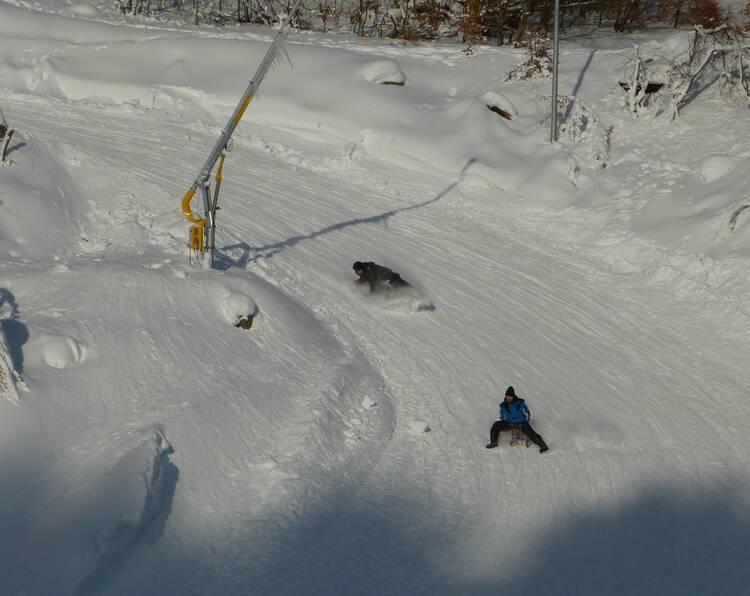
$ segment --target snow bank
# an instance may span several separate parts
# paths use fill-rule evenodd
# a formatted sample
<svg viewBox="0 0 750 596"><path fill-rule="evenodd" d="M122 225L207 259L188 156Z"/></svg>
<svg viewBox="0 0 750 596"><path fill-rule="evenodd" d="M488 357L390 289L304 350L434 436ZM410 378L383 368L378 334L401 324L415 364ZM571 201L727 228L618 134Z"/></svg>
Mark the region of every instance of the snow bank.
<svg viewBox="0 0 750 596"><path fill-rule="evenodd" d="M77 3L70 6L68 10L68 14L75 16L88 18L92 18L99 17L100 13L98 9L94 6L90 4L86 3Z"/></svg>
<svg viewBox="0 0 750 596"><path fill-rule="evenodd" d="M2 170L2 216L0 220L0 251L17 258L24 258L58 254L70 239L77 236L85 208L85 198L57 156L64 151L53 142L18 132L13 143L21 148L9 154L14 163Z"/></svg>
<svg viewBox="0 0 750 596"><path fill-rule="evenodd" d="M359 145L369 155L423 170L458 176L469 161L474 161L473 175L512 191L562 198L574 191L574 184L541 179L537 174L547 169L550 152L544 142L545 133L533 134L538 125L535 105L519 129L511 129L486 107L492 105L516 115L524 90L490 81L478 88L475 80L461 86L450 68L424 70L424 62L400 50L400 60L373 60L370 53L357 53L311 44L307 39L291 37L287 47L295 68L280 67L271 72L242 122L258 122L328 142ZM223 125L243 90L251 73L268 49L268 40L199 37L188 33L155 35L133 29L127 38L121 28L79 21L70 27L64 17L50 16L64 32L73 31L75 40L87 39L88 44L68 45L60 49L57 41L35 42L39 46L27 59L6 61L4 84L14 90L97 104L124 104L171 111L176 102L194 103L194 109L212 114L214 128ZM10 22L0 29L16 40L15 30L28 30L33 22L29 15L1 7ZM385 84L404 85L411 64L416 69L407 86L397 89ZM489 58L479 54L475 71L489 66ZM565 170L552 165L556 175ZM241 126L236 140L244 139ZM492 71L505 68L492 64Z"/></svg>
<svg viewBox="0 0 750 596"><path fill-rule="evenodd" d="M14 593L44 593L52 584L58 594L90 594L99 589L141 537L171 497L174 479L167 470L172 449L160 431L155 429L142 435L131 434L107 440L69 468L56 470L49 480L55 483L46 490L30 496L31 500L27 509L23 534L16 537L19 541L14 570L8 588Z"/></svg>

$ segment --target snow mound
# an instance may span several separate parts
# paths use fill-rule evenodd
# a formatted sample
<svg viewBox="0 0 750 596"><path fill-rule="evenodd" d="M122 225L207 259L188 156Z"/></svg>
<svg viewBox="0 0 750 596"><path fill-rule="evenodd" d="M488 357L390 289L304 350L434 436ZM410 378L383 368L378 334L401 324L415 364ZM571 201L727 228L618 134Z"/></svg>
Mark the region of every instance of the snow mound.
<svg viewBox="0 0 750 596"><path fill-rule="evenodd" d="M377 406L377 402L372 399L371 397L367 396L361 401L361 405L363 409L368 410L373 408Z"/></svg>
<svg viewBox="0 0 750 596"><path fill-rule="evenodd" d="M406 81L406 77L399 65L393 61L387 60L373 61L361 68L361 73L366 82L373 84L377 84L404 85Z"/></svg>
<svg viewBox="0 0 750 596"><path fill-rule="evenodd" d="M77 234L85 205L81 192L57 156L63 151L61 147L33 135L18 133L14 137L14 143L20 146L19 150L13 152L14 167L3 170L1 198L2 213L0 217L0 252L11 251L25 258L56 253L66 244L69 238Z"/></svg>
<svg viewBox="0 0 750 596"><path fill-rule="evenodd" d="M251 315L255 316L258 312L258 308L255 302L249 296L233 293L225 297L221 306L221 313L224 320L234 326L240 319Z"/></svg>
<svg viewBox="0 0 750 596"><path fill-rule="evenodd" d="M95 17L99 16L99 11L95 7L90 4L86 3L78 3L69 7L67 13L73 16L86 17Z"/></svg>
<svg viewBox="0 0 750 596"><path fill-rule="evenodd" d="M481 101L485 103L490 108L494 107L507 113L514 117L518 115L518 110L514 104L505 95L492 91L490 91L485 93L480 97Z"/></svg>
<svg viewBox="0 0 750 596"><path fill-rule="evenodd" d="M415 434L422 434L431 432L431 428L425 421L419 420L413 420L408 422L408 427L411 432Z"/></svg>
<svg viewBox="0 0 750 596"><path fill-rule="evenodd" d="M699 168L699 175L701 180L705 183L710 183L727 175L734 167L734 160L727 155L719 154L714 154L705 157Z"/></svg>
<svg viewBox="0 0 750 596"><path fill-rule="evenodd" d="M88 354L87 348L77 340L68 336L43 334L35 338L29 342L27 350L29 355L38 358L48 366L55 368L62 369L75 367L81 364L86 358Z"/></svg>

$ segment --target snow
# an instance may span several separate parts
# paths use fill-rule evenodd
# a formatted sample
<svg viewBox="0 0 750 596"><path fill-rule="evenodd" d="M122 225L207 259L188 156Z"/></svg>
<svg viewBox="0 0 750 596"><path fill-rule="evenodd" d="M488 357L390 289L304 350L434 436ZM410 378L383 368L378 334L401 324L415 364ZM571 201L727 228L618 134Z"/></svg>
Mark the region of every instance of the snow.
<svg viewBox="0 0 750 596"><path fill-rule="evenodd" d="M406 82L406 77L397 63L390 60L378 60L365 65L362 69L362 75L365 81L374 84L383 84L404 85Z"/></svg>
<svg viewBox="0 0 750 596"><path fill-rule="evenodd" d="M706 156L701 163L699 169L699 175L701 180L705 183L711 183L727 175L734 168L734 161L730 156L719 154Z"/></svg>
<svg viewBox="0 0 750 596"><path fill-rule="evenodd" d="M270 31L132 23L99 5L37 0L0 4L0 107L15 133L0 179L0 465L5 497L0 508L0 577L8 594L577 594L741 594L750 579L745 559L750 526L748 331L750 122L746 106L701 93L676 119L630 118L618 80L634 46L670 58L686 46L687 31L571 36L563 40L559 91L573 99L558 144L549 144L549 80L505 82L507 75L526 55L516 49L427 43L417 46L293 31L286 44L292 64L277 63L245 114L224 167L217 235L219 268L189 261L180 203L273 37ZM485 446L503 391L510 384L525 399L550 450ZM369 259L398 271L414 290L402 297L369 296L354 284L351 263ZM233 326L247 314L255 317L250 330ZM502 119L487 106L506 110L513 120Z"/></svg>

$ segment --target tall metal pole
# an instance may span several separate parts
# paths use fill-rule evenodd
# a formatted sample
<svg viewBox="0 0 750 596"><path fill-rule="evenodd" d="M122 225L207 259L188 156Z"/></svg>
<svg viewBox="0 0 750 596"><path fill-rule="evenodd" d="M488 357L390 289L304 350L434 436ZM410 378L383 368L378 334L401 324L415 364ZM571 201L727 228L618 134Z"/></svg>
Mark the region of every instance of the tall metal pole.
<svg viewBox="0 0 750 596"><path fill-rule="evenodd" d="M198 229L195 233L205 235L205 249L209 250L211 264L213 265L215 254L215 235L218 194L221 178L221 167L231 136L260 85L279 53L284 42L292 21L303 0L294 0L294 4L282 25L235 109L221 133L198 176L183 197L181 207L184 215L189 222L196 225ZM202 218L193 213L190 205L193 198L200 188L202 193L204 206L204 217ZM211 174L218 161L220 165L217 172L215 192L212 197L209 186ZM192 244L194 236L191 235L191 248L198 244Z"/></svg>
<svg viewBox="0 0 750 596"><path fill-rule="evenodd" d="M557 109L558 97L558 77L559 55L559 32L560 10L560 0L555 0L554 31L554 43L552 95L551 114L551 123L550 142L557 142L557 119L558 113Z"/></svg>

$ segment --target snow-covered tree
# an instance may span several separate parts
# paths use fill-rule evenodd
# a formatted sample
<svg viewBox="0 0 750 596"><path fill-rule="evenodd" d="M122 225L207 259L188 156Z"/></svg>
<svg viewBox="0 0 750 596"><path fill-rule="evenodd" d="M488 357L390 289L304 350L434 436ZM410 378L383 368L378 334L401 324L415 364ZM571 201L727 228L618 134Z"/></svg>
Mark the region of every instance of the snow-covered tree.
<svg viewBox="0 0 750 596"><path fill-rule="evenodd" d="M634 53L624 66L621 84L626 92L626 105L630 113L634 118L638 117L647 105L649 99L646 91L649 81L649 72L646 59L645 61L637 44L634 49Z"/></svg>
<svg viewBox="0 0 750 596"><path fill-rule="evenodd" d="M523 80L546 79L551 78L552 68L552 61L549 55L549 49L547 45L547 40L540 37L533 37L527 46L528 50L527 59L513 68L506 77L507 81L516 80Z"/></svg>
<svg viewBox="0 0 750 596"><path fill-rule="evenodd" d="M657 114L667 114L672 118L676 117L689 95L699 93L707 86L718 80L722 96L730 98L739 92L747 98L749 93L746 72L749 47L747 36L740 31L724 25L714 29L706 30L699 26L695 27L692 43L689 50L682 60L677 61L668 73L667 80ZM707 82L703 82L703 76L709 68L718 71L718 76L705 78Z"/></svg>

